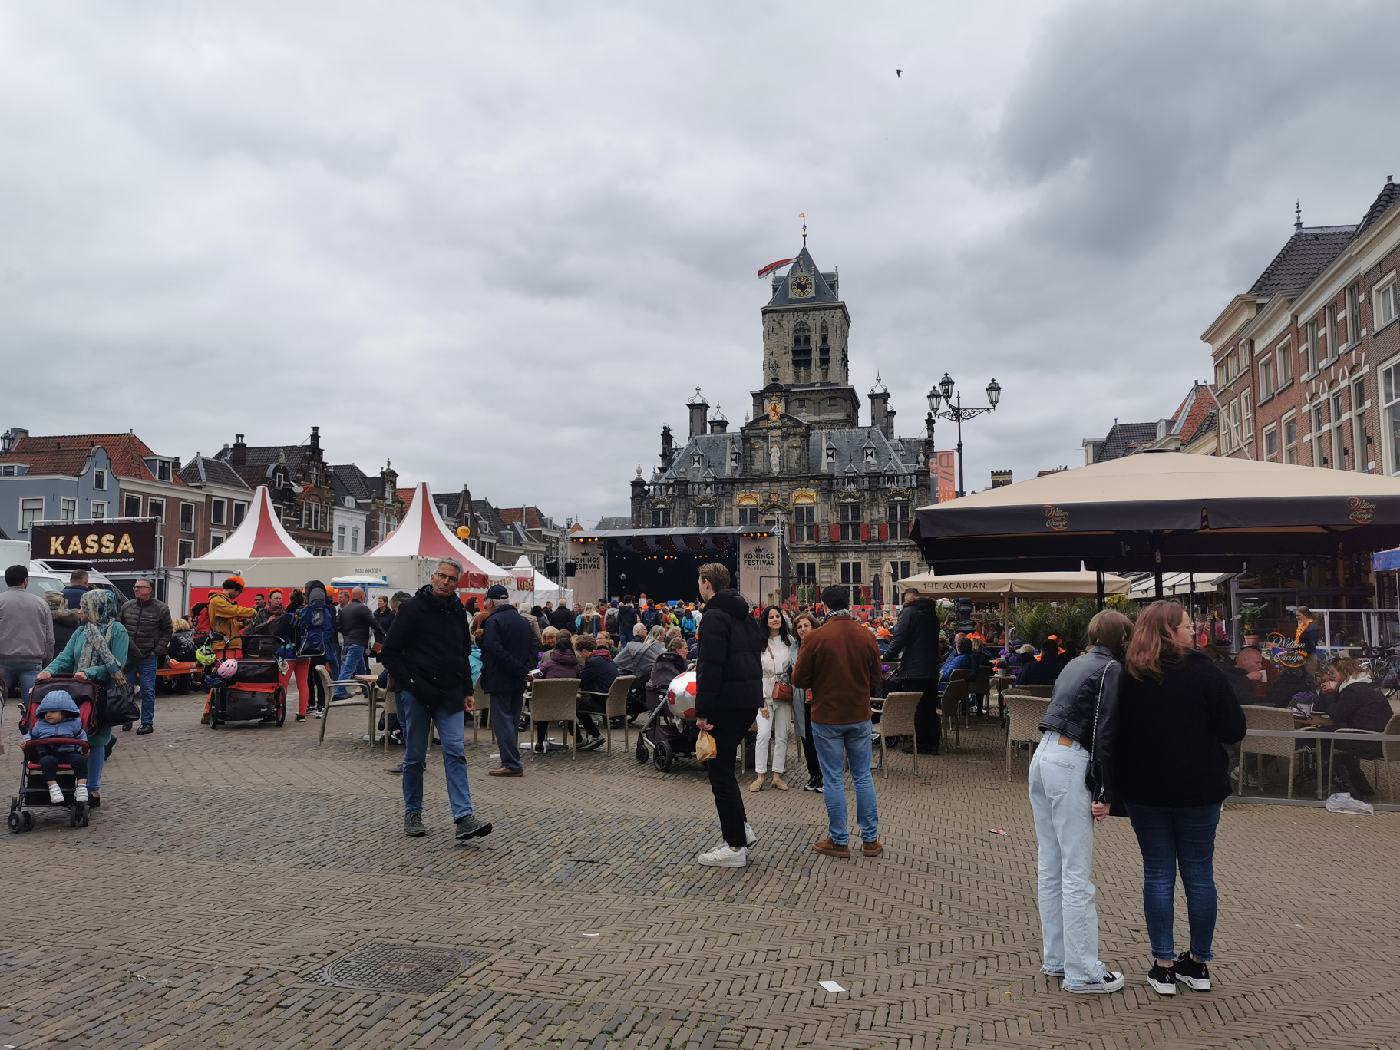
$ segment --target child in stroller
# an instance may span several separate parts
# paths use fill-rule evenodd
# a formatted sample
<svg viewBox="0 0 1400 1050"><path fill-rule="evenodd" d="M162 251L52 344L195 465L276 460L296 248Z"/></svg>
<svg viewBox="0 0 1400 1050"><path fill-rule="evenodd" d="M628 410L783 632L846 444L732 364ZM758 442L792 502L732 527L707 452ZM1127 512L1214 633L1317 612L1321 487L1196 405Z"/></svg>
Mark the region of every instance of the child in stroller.
<svg viewBox="0 0 1400 1050"><path fill-rule="evenodd" d="M658 770L668 773L675 757L693 758L699 734L695 712L696 673L692 671L685 671L672 679L639 732L636 757L639 764L645 764L649 759Z"/></svg>
<svg viewBox="0 0 1400 1050"><path fill-rule="evenodd" d="M23 756L19 793L12 799L8 820L10 831L29 830L33 825L32 816L24 810L26 806L72 806L70 821L73 826L87 825L89 729L92 725L95 687L92 683L49 680L35 686L21 724Z"/></svg>

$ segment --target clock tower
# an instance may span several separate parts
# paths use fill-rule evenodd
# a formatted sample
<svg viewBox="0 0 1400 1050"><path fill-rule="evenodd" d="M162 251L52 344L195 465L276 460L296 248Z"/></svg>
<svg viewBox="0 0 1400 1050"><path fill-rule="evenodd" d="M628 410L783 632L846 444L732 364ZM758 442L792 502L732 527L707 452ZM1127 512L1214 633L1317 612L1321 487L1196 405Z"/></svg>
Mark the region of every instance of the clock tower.
<svg viewBox="0 0 1400 1050"><path fill-rule="evenodd" d="M788 389L789 412L799 404L803 410L796 413L815 425L855 425L860 399L849 385L847 345L851 319L845 303L839 298L839 273L819 270L805 244L785 273L773 276L771 300L762 309L764 359L763 388L776 384Z"/></svg>

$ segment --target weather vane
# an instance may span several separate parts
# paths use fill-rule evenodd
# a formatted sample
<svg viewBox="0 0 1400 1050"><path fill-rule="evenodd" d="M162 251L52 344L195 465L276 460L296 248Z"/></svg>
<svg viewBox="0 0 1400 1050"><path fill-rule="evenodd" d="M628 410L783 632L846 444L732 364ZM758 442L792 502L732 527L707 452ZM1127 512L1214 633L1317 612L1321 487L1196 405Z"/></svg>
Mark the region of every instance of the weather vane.
<svg viewBox="0 0 1400 1050"><path fill-rule="evenodd" d="M799 218L802 222L801 231L802 229L803 245L805 249L807 240L807 217L805 211L799 213Z"/></svg>

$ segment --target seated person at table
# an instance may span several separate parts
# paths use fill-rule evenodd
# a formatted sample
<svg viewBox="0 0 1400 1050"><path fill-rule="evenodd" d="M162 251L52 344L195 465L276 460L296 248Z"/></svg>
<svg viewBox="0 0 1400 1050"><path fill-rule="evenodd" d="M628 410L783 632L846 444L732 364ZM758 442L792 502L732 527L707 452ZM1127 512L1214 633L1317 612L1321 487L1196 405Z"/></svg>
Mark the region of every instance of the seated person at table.
<svg viewBox="0 0 1400 1050"><path fill-rule="evenodd" d="M1018 676L1017 684L1024 686L1053 686L1061 671L1068 661L1068 654L1061 648L1058 636L1052 634L1048 636L1042 649Z"/></svg>
<svg viewBox="0 0 1400 1050"><path fill-rule="evenodd" d="M62 690L56 690L47 694L40 703L35 723L20 740L25 741L39 741L49 738L68 738L86 741L88 736L83 728L79 708L70 694ZM68 764L74 773L76 783L74 802L88 802L88 759L81 749L71 744L49 744L32 748L28 754L39 765L47 784L50 800L55 804L62 804L65 798L57 781L57 770L60 763Z"/></svg>
<svg viewBox="0 0 1400 1050"><path fill-rule="evenodd" d="M1317 693L1315 710L1325 712L1335 692L1335 683L1332 691L1322 691L1318 680L1303 666L1295 667L1278 666L1269 668L1270 685L1265 699L1253 702L1273 707L1285 708L1295 705L1294 696L1299 693ZM1321 673L1329 674L1330 667Z"/></svg>
<svg viewBox="0 0 1400 1050"><path fill-rule="evenodd" d="M1033 645L1024 643L1009 651L1005 659L1004 668L1006 672L1016 678L1033 660L1035 652Z"/></svg>
<svg viewBox="0 0 1400 1050"><path fill-rule="evenodd" d="M1341 678L1338 691L1329 712L1335 727L1380 732L1385 730L1393 714L1390 703L1372 680L1368 671L1353 658L1338 660L1334 665ZM1363 774L1360 759L1381 759L1383 746L1377 742L1334 742L1334 768L1339 768L1347 788L1354 798L1365 800L1374 797L1374 790Z"/></svg>
<svg viewBox="0 0 1400 1050"><path fill-rule="evenodd" d="M1242 705L1251 705L1261 703L1257 698L1256 683L1266 683L1268 673L1263 653L1256 646L1245 646L1238 652L1232 665L1222 665L1220 668L1229 682L1237 700Z"/></svg>
<svg viewBox="0 0 1400 1050"><path fill-rule="evenodd" d="M540 677L546 679L579 679L582 671L583 662L575 651L573 635L568 631L561 628L557 633L554 648L544 654L539 663ZM548 730L548 723L536 723L536 751L544 753Z"/></svg>
<svg viewBox="0 0 1400 1050"><path fill-rule="evenodd" d="M955 650L944 662L940 671L939 684L938 690L940 694L944 691L953 673L958 670L964 670L967 678L971 679L975 674L975 660L973 654L973 642L965 636L959 635Z"/></svg>
<svg viewBox="0 0 1400 1050"><path fill-rule="evenodd" d="M603 743L597 722L591 715L605 715L606 696L619 673L610 650L587 635L582 635L577 640L577 648L580 655L587 654L580 676L580 693L578 705L579 720L587 736L587 740L580 743L579 747L584 750L593 750Z"/></svg>

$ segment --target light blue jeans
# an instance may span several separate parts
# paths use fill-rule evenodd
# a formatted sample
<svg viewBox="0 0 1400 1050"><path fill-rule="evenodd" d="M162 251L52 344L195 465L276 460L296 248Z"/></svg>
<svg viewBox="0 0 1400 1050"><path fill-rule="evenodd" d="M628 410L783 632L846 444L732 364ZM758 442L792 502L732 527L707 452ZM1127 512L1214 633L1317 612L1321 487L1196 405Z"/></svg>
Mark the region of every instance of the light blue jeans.
<svg viewBox="0 0 1400 1050"><path fill-rule="evenodd" d="M335 676L337 681L347 681L354 675L368 673L364 647L356 644L346 644L343 651L338 671ZM334 692L333 700L345 700L349 693L345 687L340 687Z"/></svg>
<svg viewBox="0 0 1400 1050"><path fill-rule="evenodd" d="M402 778L402 789L406 813L421 813L423 801L423 779L430 724L435 725L441 745L452 817L455 821L473 812L464 748L464 711L459 704L455 710L428 709L409 692L399 691L397 703L398 715L403 728L405 747Z"/></svg>
<svg viewBox="0 0 1400 1050"><path fill-rule="evenodd" d="M1102 980L1107 969L1098 956L1098 934L1094 884L1090 881L1094 835L1090 793L1084 781L1090 754L1077 742L1068 747L1060 744L1058 731L1045 732L1030 762L1029 791L1038 844L1038 896L1043 942L1043 972L1064 973L1066 987L1075 987Z"/></svg>
<svg viewBox="0 0 1400 1050"><path fill-rule="evenodd" d="M823 777L823 798L827 808L830 840L837 845L848 845L848 805L845 793L845 765L849 766L856 797L858 827L863 842L875 842L878 838L878 817L876 791L871 771L872 755L872 724L870 720L849 724L825 724L813 722L813 736Z"/></svg>
<svg viewBox="0 0 1400 1050"><path fill-rule="evenodd" d="M27 704L29 694L35 684L37 675L43 666L42 662L25 659L0 659L0 705L2 705L10 687L17 685L20 691L22 706Z"/></svg>

